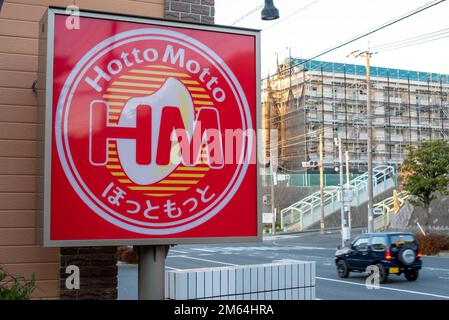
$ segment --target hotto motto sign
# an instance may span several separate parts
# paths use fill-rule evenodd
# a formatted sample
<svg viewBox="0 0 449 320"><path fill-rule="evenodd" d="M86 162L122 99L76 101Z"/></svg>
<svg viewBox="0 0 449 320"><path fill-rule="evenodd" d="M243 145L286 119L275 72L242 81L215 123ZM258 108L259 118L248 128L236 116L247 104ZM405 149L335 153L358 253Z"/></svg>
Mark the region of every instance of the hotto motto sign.
<svg viewBox="0 0 449 320"><path fill-rule="evenodd" d="M79 30L65 28L67 16L51 8L48 16L47 73L47 116L46 161L46 217L45 240L48 245L132 243L174 243L185 242L255 240L260 237L260 218L258 214L258 189L256 165L256 121L258 54L258 32L185 25L164 22L81 13Z"/></svg>

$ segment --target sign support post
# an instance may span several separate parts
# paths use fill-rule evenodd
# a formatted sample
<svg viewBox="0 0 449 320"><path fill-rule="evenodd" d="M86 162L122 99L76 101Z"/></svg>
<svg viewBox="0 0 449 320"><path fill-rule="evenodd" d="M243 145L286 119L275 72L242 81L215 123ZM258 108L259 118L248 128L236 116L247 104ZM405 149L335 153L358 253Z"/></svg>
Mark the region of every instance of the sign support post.
<svg viewBox="0 0 449 320"><path fill-rule="evenodd" d="M262 241L262 181L258 172L258 159L254 151L258 149L257 129L261 127L260 104L260 31L247 29L188 24L135 17L80 11L79 18L84 32L74 32L66 27L66 20L69 15L65 10L49 7L41 21L39 50L46 59L40 59L39 72L45 75L44 90L40 91L45 110L43 245L48 247L109 246L133 245L138 259L138 297L142 300L165 300L165 262L170 245ZM242 139L236 144L228 142L230 136ZM136 77L135 73L152 74L152 77ZM172 150L179 150L181 157L172 157ZM235 59L235 55L248 57L243 60ZM178 135L178 142L172 140L173 133ZM79 44L73 51L73 43Z"/></svg>
<svg viewBox="0 0 449 320"><path fill-rule="evenodd" d="M168 245L150 245L148 246L135 246L139 261L138 264L138 296L139 300L165 300L165 262L169 247Z"/></svg>

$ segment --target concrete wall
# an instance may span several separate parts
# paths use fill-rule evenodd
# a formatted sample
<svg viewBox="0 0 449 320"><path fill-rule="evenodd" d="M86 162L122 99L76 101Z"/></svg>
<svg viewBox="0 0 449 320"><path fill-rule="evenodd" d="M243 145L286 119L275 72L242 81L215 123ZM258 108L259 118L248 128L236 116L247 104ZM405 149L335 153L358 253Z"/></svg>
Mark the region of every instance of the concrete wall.
<svg viewBox="0 0 449 320"><path fill-rule="evenodd" d="M274 188L275 208L279 211L302 199L319 190L319 187L290 187L277 185ZM262 194L267 196L268 200L268 205L263 205L263 212L271 212L271 187L264 186L262 189Z"/></svg>
<svg viewBox="0 0 449 320"><path fill-rule="evenodd" d="M431 203L431 211L429 223L429 227L449 227L449 196L443 196L439 195L438 198ZM424 208L420 207L415 207L412 212L411 217L409 221L409 227L416 227L418 221L421 225L423 222Z"/></svg>

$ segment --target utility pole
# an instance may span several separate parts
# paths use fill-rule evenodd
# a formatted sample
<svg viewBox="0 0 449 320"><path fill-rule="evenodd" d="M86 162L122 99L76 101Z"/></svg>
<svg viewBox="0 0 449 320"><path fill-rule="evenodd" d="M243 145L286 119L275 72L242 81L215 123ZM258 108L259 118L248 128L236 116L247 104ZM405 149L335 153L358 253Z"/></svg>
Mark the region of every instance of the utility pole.
<svg viewBox="0 0 449 320"><path fill-rule="evenodd" d="M340 196L341 216L341 227L342 243L342 247L344 247L346 242L346 230L345 211L344 206L345 208L345 197L343 193L344 188L343 177L343 164L342 147L341 138L335 138L335 144L337 145L339 152L339 192Z"/></svg>
<svg viewBox="0 0 449 320"><path fill-rule="evenodd" d="M349 158L348 151L345 151L346 172L346 189L349 194L350 191L350 179L349 162ZM351 203L347 203L347 210L348 214L347 217L348 221L349 237L350 238L351 231L352 227L351 207Z"/></svg>
<svg viewBox="0 0 449 320"><path fill-rule="evenodd" d="M357 53L354 57L365 57L366 69L367 100L367 142L368 182L367 181L368 187L368 232L374 232L373 204L373 185L372 150L372 114L371 97L370 74L370 59L373 54L370 50L369 43L368 44L368 48L366 51L360 52L357 50L351 53L350 55Z"/></svg>
<svg viewBox="0 0 449 320"><path fill-rule="evenodd" d="M293 70L292 66L292 62L291 47L287 47L287 48L289 52L289 83L290 93L292 90L292 68Z"/></svg>
<svg viewBox="0 0 449 320"><path fill-rule="evenodd" d="M319 139L319 154L320 160L319 165L320 185L320 228L321 234L324 234L324 182L324 178L323 157L323 135L321 132Z"/></svg>
<svg viewBox="0 0 449 320"><path fill-rule="evenodd" d="M277 183L276 179L276 175L274 161L274 156L272 152L270 152L270 164L272 181L271 186L271 207L273 215L272 228L272 234L275 234L276 230L276 218L275 197L274 187Z"/></svg>
<svg viewBox="0 0 449 320"><path fill-rule="evenodd" d="M373 179L372 156L372 116L371 97L370 74L370 60L371 54L370 49L368 44L368 48L365 53L366 63L366 73L367 95L367 135L368 133L367 142L368 164L368 232L374 232L373 206Z"/></svg>

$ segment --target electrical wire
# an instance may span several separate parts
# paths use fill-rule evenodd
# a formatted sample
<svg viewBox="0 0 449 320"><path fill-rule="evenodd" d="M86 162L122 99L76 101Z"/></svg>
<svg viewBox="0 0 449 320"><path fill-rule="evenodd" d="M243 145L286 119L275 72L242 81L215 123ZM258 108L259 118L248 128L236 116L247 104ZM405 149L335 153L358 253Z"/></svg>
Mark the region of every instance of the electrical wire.
<svg viewBox="0 0 449 320"><path fill-rule="evenodd" d="M315 4L319 2L319 0L315 0L310 2L304 6L294 11L290 14L283 18L276 20L271 24L265 28L262 29L262 31L265 31L279 24L280 23L285 21L299 13L307 9Z"/></svg>
<svg viewBox="0 0 449 320"><path fill-rule="evenodd" d="M291 64L288 68L289 71L296 66L303 65L308 62L347 45L363 38L374 33L384 29L397 23L413 16L419 13L446 1L447 0L436 0L430 2L407 13L399 17L389 21L371 30L361 34L330 48L301 62L296 64ZM274 75L278 73L277 71ZM261 80L265 80L265 78ZM269 78L270 76L266 77Z"/></svg>
<svg viewBox="0 0 449 320"><path fill-rule="evenodd" d="M449 32L449 28L446 28L438 30L428 33L422 34L417 36L411 37L401 40L391 42L371 47L371 50L375 51L379 49L380 50L393 46L401 45L410 42L412 42L425 39L430 38L441 35L441 34L445 34Z"/></svg>
<svg viewBox="0 0 449 320"><path fill-rule="evenodd" d="M265 5L261 4L260 4L243 15L232 22L231 25L234 25L241 21L245 19L252 14L263 7Z"/></svg>
<svg viewBox="0 0 449 320"><path fill-rule="evenodd" d="M444 39L449 37L449 32L447 35L432 39L426 40L424 40L408 44L400 46L394 47L388 49L381 50L378 52L387 52L401 49L413 46L420 45L438 40Z"/></svg>

